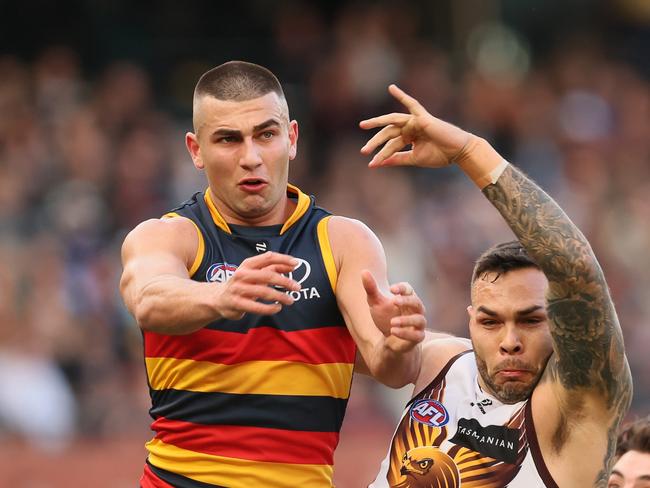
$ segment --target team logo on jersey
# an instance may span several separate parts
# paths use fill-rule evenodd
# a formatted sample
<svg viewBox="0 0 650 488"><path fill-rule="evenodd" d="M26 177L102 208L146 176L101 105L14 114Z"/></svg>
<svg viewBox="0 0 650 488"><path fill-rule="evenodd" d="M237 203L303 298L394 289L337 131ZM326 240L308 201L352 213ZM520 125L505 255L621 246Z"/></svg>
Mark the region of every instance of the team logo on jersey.
<svg viewBox="0 0 650 488"><path fill-rule="evenodd" d="M449 415L443 404L435 400L429 399L421 399L413 404L410 409L410 414L411 418L421 423L434 427L441 427L448 423L449 419Z"/></svg>
<svg viewBox="0 0 650 488"><path fill-rule="evenodd" d="M301 287L300 291L286 291L294 300L320 298L320 295L316 287L311 286L311 287L304 285L311 273L311 266L309 262L300 258L294 258L298 260L298 264L293 270L286 275L291 279L299 283Z"/></svg>
<svg viewBox="0 0 650 488"><path fill-rule="evenodd" d="M255 248L258 253L263 253L268 251L269 250L269 246L268 241L262 240L260 241L255 243Z"/></svg>
<svg viewBox="0 0 650 488"><path fill-rule="evenodd" d="M406 488L457 488L461 486L461 482L459 470L454 461L448 454L433 446L423 446L413 448L407 451L402 458L399 473L401 482L390 485Z"/></svg>
<svg viewBox="0 0 650 488"><path fill-rule="evenodd" d="M227 281L234 273L237 269L237 266L226 263L216 263L211 265L208 269L206 273L206 280L209 282L216 282L223 283Z"/></svg>

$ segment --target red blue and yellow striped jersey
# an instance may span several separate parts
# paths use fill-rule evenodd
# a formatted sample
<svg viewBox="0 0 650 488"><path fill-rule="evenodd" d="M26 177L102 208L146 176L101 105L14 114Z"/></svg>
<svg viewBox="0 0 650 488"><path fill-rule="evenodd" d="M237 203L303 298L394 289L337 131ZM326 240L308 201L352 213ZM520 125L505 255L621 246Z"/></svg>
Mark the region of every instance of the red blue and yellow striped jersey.
<svg viewBox="0 0 650 488"><path fill-rule="evenodd" d="M146 444L149 454L141 486L190 488L224 486L229 487L332 487L333 458L350 391L356 348L338 309L334 293L337 275L327 235L328 213L315 205L312 199L290 184L287 195L296 199L296 210L283 226L245 227L226 224L215 208L210 192L199 193L168 215L188 218L195 224L199 237L199 249L190 273L194 281L226 281L244 259L267 250L289 254L301 261L291 276L302 285L300 292L291 292L296 302L273 316L246 315L240 321L218 320L189 335L169 335L144 332L144 352L152 405L154 438Z"/></svg>

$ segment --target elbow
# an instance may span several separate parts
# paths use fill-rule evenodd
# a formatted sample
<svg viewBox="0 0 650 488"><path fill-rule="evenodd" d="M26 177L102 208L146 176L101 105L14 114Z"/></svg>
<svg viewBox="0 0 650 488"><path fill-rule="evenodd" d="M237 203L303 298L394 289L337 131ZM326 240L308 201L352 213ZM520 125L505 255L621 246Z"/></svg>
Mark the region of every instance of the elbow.
<svg viewBox="0 0 650 488"><path fill-rule="evenodd" d="M133 315L140 329L144 331L154 332L159 331L161 324L159 322L160 315L158 312L158 307L155 298L146 293L146 289L143 289L138 295L135 301Z"/></svg>

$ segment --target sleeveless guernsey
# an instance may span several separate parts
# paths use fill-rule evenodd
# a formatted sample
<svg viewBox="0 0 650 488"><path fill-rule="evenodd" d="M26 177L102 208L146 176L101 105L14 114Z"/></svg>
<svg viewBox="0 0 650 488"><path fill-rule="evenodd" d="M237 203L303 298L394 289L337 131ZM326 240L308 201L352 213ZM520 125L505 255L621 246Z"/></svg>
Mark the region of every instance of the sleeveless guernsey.
<svg viewBox="0 0 650 488"><path fill-rule="evenodd" d="M223 282L228 279L245 258L270 250L292 255L301 262L290 275L301 284L301 292L292 292L295 303L273 316L246 315L240 320L218 320L189 335L169 335L144 332L144 353L152 406L154 438L147 443L148 457L141 483L143 488L172 487L187 488L210 487L332 487L333 458L350 391L356 348L338 308L334 292L337 276L327 234L328 213L314 205L313 199L289 184L288 197L298 200L296 210L283 226L249 227L228 225L216 210L209 190L197 194L166 217L187 217L195 224L199 237L199 250L190 274L195 281Z"/></svg>
<svg viewBox="0 0 650 488"><path fill-rule="evenodd" d="M478 383L478 372L473 351L467 351L452 358L435 379L421 392L409 401L394 435L388 455L382 463L380 472L369 488L479 488L557 488L544 463L537 443L529 400L510 405L502 403L482 390Z"/></svg>

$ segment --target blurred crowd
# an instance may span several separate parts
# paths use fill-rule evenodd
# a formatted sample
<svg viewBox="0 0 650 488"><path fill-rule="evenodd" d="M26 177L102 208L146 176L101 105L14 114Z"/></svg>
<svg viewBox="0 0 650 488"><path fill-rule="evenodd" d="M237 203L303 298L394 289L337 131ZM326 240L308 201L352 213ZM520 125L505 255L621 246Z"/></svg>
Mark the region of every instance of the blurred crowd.
<svg viewBox="0 0 650 488"><path fill-rule="evenodd" d="M292 115L300 124L299 157L292 163L290 179L330 211L365 221L380 237L387 253L391 281L409 280L426 303L429 327L466 336L470 273L475 258L488 246L513 237L494 209L456 168L433 171L390 169L369 171L358 151L369 135L358 129L358 120L399 108L387 95L386 86L393 81L418 99L430 112L488 139L508 159L528 172L558 201L590 240L605 272L617 308L635 384L632 416L650 412L650 299L650 82L635 66L608 55L590 38L573 38L544 59L534 58L523 39L503 24L476 25L468 37L461 56L444 51L414 27L416 18L401 10L366 8L361 16L350 7L330 27L316 11L294 9L275 19L270 67L284 83ZM32 59L9 55L0 56L0 294L0 437L22 437L51 450L76 437L108 437L147 429L148 392L143 369L140 333L119 298L120 244L127 232L144 219L157 217L206 186L202 175L195 170L184 146L184 133L191 129L191 94L199 73L228 59L195 59L169 68L167 90L162 90L142 63L114 60L89 76L74 49L64 46L48 46ZM356 419L355 409L373 407L392 422L395 395L366 381L353 392L349 416Z"/></svg>

